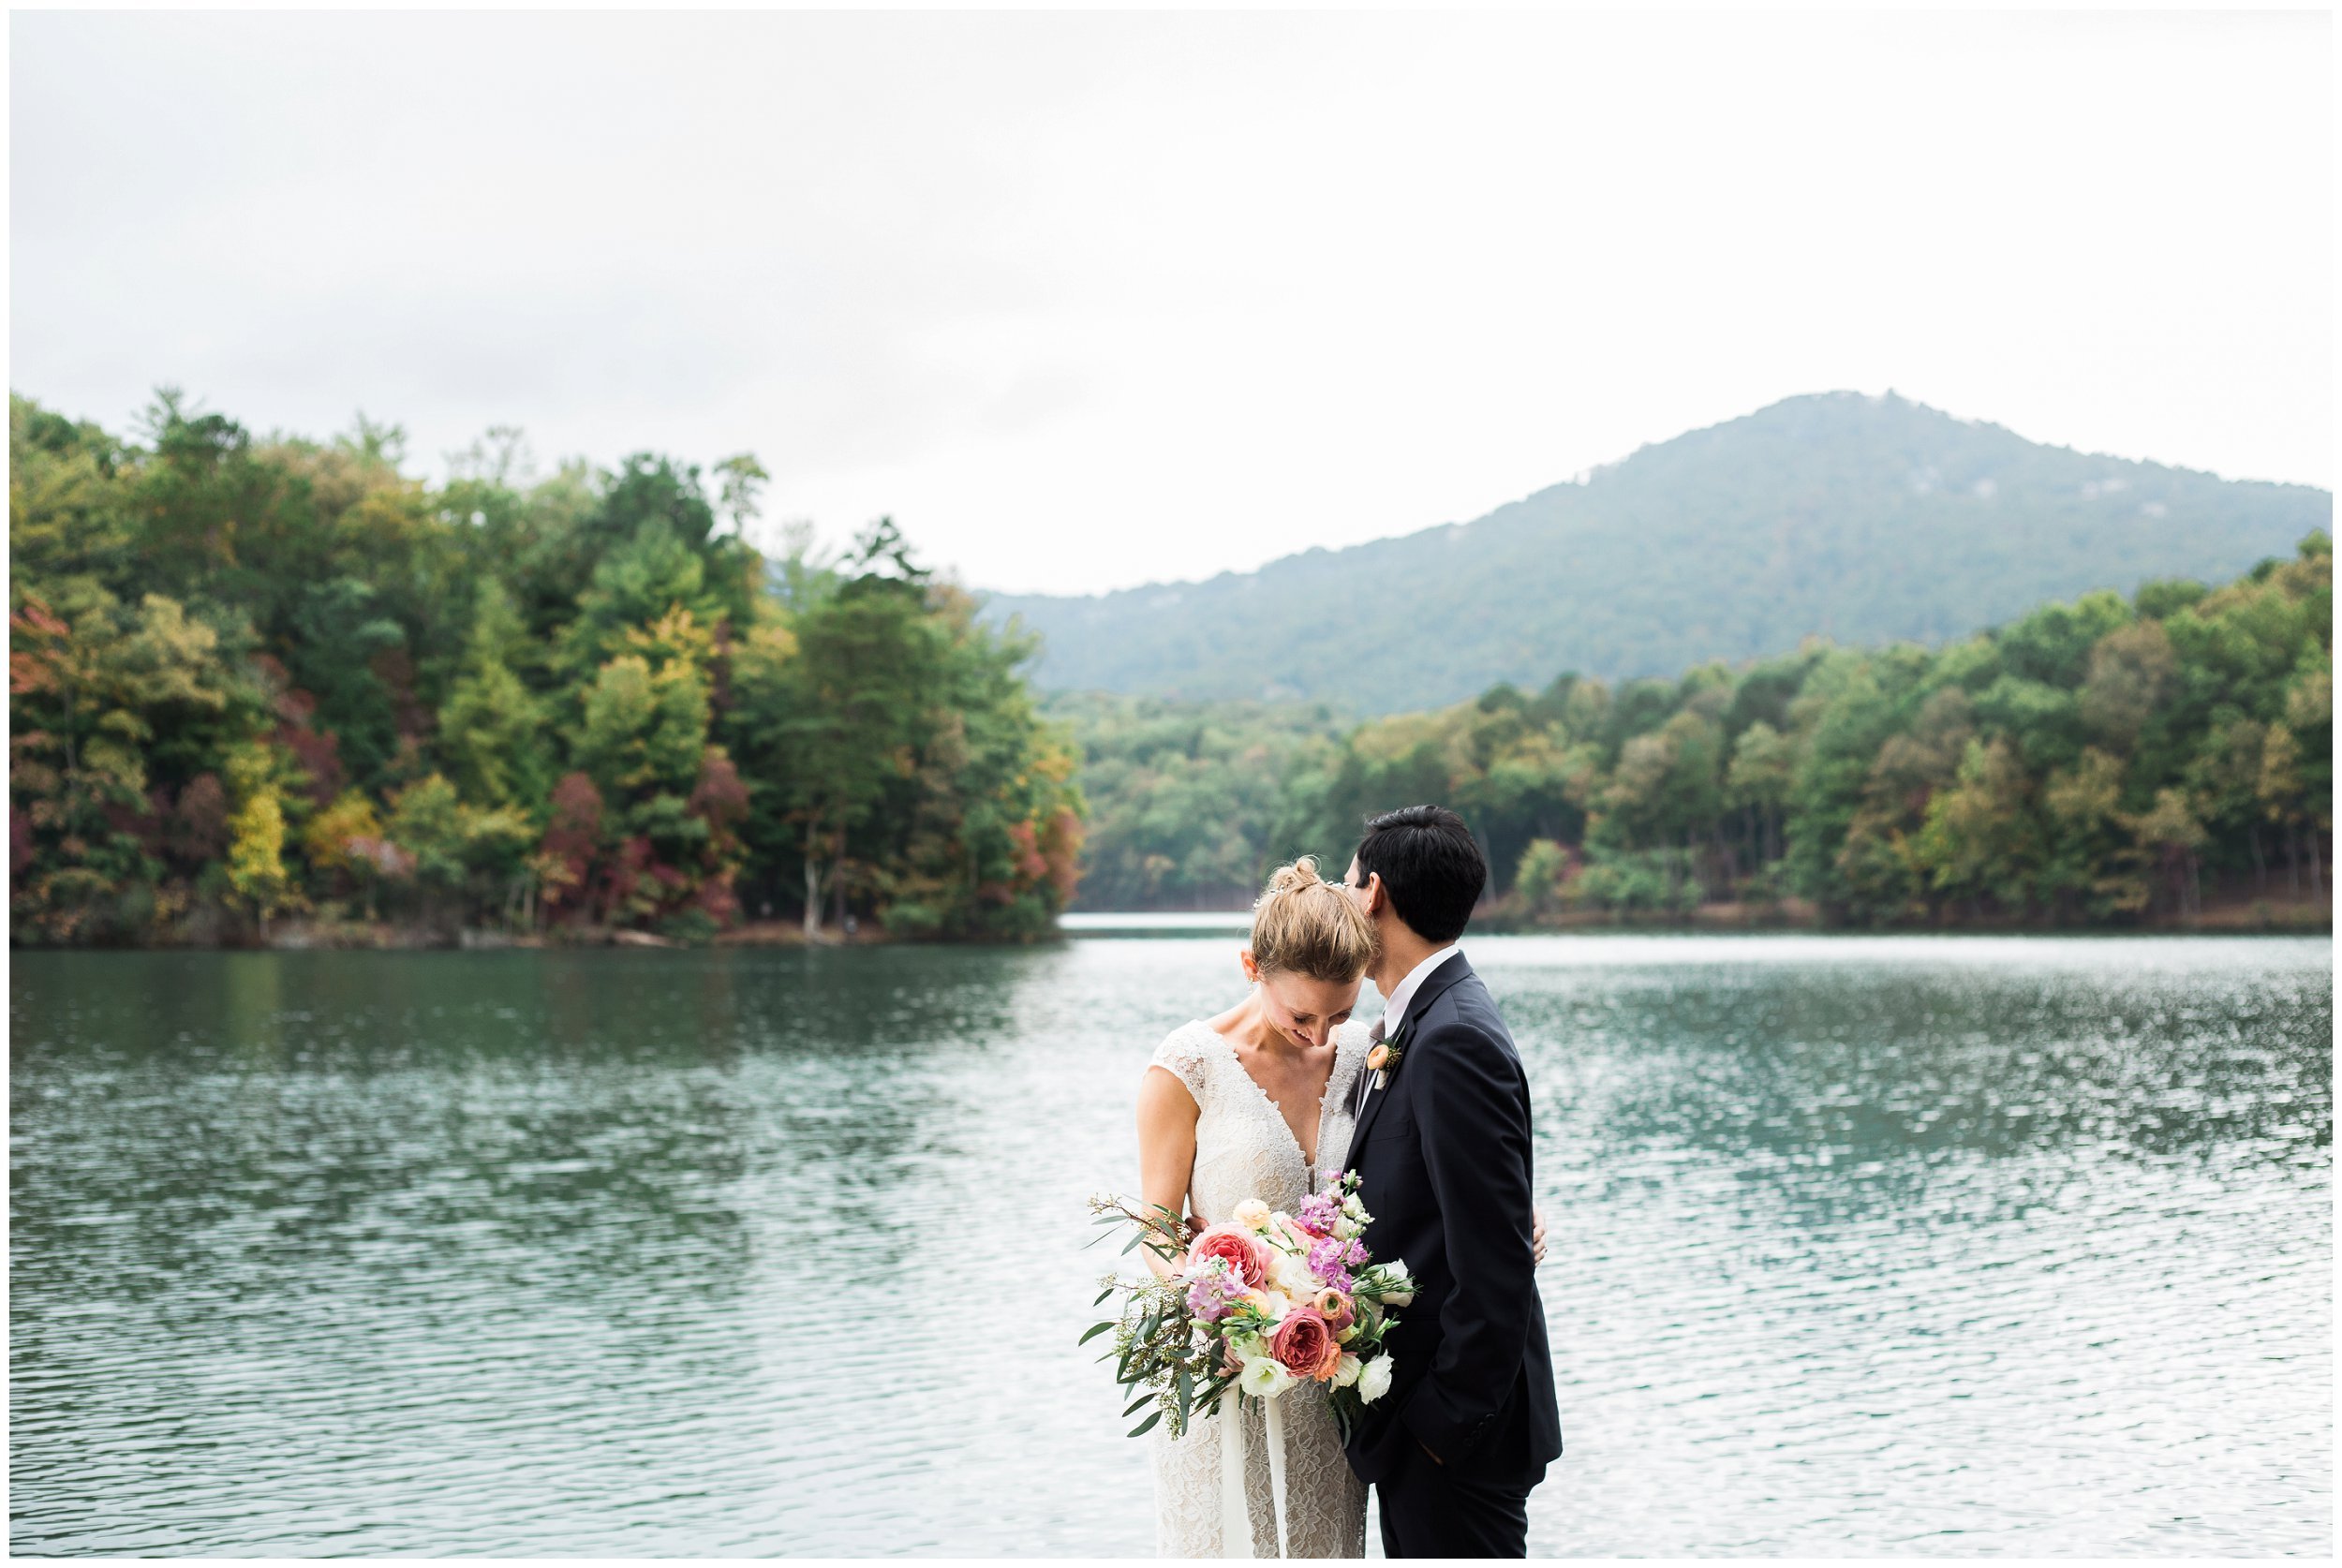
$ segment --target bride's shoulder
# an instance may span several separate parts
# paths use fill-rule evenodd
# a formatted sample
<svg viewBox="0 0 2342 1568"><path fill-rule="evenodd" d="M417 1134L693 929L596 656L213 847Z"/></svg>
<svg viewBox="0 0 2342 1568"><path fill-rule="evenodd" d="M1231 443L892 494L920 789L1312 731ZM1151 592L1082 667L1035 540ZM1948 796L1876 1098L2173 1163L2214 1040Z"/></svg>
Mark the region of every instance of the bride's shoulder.
<svg viewBox="0 0 2342 1568"><path fill-rule="evenodd" d="M1361 1070L1371 1046L1370 1024L1353 1019L1337 1027L1331 1039L1335 1049L1334 1061L1327 1079L1326 1093L1335 1103L1346 1105L1356 1075Z"/></svg>
<svg viewBox="0 0 2342 1568"><path fill-rule="evenodd" d="M1208 1061L1218 1038L1205 1023L1197 1019L1175 1028L1155 1049L1149 1060L1149 1067L1162 1067L1177 1077L1200 1100Z"/></svg>

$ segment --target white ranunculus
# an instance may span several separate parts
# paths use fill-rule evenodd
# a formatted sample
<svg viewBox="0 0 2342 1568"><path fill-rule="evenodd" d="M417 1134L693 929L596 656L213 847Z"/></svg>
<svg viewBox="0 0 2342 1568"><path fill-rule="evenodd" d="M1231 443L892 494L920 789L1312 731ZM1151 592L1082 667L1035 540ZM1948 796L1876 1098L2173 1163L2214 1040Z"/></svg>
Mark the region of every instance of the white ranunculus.
<svg viewBox="0 0 2342 1568"><path fill-rule="evenodd" d="M1273 1358L1264 1355L1245 1361L1238 1382L1238 1390L1244 1395L1264 1398L1280 1397L1296 1380Z"/></svg>
<svg viewBox="0 0 2342 1568"><path fill-rule="evenodd" d="M1267 1224L1271 1212L1267 1205L1258 1199L1248 1199L1237 1205L1230 1215L1232 1222L1257 1233Z"/></svg>
<svg viewBox="0 0 2342 1568"><path fill-rule="evenodd" d="M1304 1299L1313 1294L1320 1288L1318 1280L1309 1268L1305 1259L1295 1254L1279 1251L1275 1254L1269 1268L1270 1281L1282 1293L1297 1299Z"/></svg>
<svg viewBox="0 0 2342 1568"><path fill-rule="evenodd" d="M1376 1270L1386 1280L1394 1281L1406 1279L1407 1273L1402 1260L1393 1260L1387 1264L1376 1265ZM1414 1293L1409 1290L1396 1292L1385 1291L1380 1297L1386 1306L1401 1308L1411 1305L1414 1299Z"/></svg>
<svg viewBox="0 0 2342 1568"><path fill-rule="evenodd" d="M1363 1365L1356 1355L1345 1353L1340 1358L1335 1373L1331 1381L1332 1386L1338 1388L1350 1386L1358 1382L1361 1376Z"/></svg>
<svg viewBox="0 0 2342 1568"><path fill-rule="evenodd" d="M1370 1404L1377 1400L1387 1392L1391 1383L1394 1367L1394 1357L1386 1353L1364 1364L1358 1374L1357 1384L1361 1399Z"/></svg>

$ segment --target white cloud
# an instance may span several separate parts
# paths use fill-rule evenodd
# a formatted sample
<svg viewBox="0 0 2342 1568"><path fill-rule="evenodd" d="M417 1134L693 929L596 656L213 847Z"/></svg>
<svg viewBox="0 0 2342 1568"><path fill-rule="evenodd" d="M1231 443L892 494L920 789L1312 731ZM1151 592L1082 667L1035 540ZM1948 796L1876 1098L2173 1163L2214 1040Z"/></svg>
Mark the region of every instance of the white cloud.
<svg viewBox="0 0 2342 1568"><path fill-rule="evenodd" d="M407 424L422 456L459 449L490 423L522 424L541 454L662 449L703 461L752 448L775 473L768 510L843 533L882 510L979 584L1078 590L1190 576L1464 517L1652 441L1807 390L1888 388L2034 437L2247 476L2331 483L2331 23L2323 16L1059 14L21 13L12 19L13 386L118 425L166 380L260 428L342 429L355 409Z"/></svg>

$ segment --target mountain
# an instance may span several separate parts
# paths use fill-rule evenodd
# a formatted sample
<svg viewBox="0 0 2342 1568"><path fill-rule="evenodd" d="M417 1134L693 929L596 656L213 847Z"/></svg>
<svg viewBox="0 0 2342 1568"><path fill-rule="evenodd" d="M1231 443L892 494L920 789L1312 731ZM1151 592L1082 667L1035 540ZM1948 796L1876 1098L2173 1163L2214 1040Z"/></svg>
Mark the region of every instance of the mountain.
<svg viewBox="0 0 2342 1568"><path fill-rule="evenodd" d="M1609 678L1671 674L1710 658L1738 661L1790 649L1816 632L1842 643L1940 643L2007 620L2044 601L2172 576L2221 583L2332 524L2332 495L2315 487L2246 481L2032 443L1995 424L1964 422L1897 396L1835 392L1803 396L1640 451L1579 482L1557 484L1475 520L1334 551L1314 549L1248 572L1087 597L995 595L986 608L994 620L1019 617L1045 640L1037 677L1045 687L1202 698L1308 698L1373 715L1442 705L1505 681L1535 689L1567 670Z"/></svg>

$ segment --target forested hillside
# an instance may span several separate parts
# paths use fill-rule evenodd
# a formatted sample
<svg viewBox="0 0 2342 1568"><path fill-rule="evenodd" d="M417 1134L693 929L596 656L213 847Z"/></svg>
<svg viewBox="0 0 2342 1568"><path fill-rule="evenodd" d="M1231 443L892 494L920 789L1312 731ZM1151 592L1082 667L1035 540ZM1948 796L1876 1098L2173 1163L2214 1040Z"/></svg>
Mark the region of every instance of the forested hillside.
<svg viewBox="0 0 2342 1568"><path fill-rule="evenodd" d="M624 929L696 940L748 920L869 920L900 936L1025 939L1046 932L1087 865L1089 908L1239 907L1275 861L1311 851L1340 864L1365 812L1424 799L1457 805L1487 840L1505 919L1682 915L1719 902L1860 924L2189 922L2214 901L2259 900L2277 919L2322 919L2331 851L2331 545L2322 530L2217 588L2169 578L2052 602L1930 647L1811 639L1770 657L1620 681L1576 671L1443 707L1367 719L1337 704L1057 693L1039 710L1020 675L1031 645L986 624L970 597L924 572L891 525L870 528L845 559L762 555L740 538L763 475L746 456L702 470L656 455L527 479L508 446L482 445L440 486L401 473L394 432L366 427L335 441L266 437L166 399L130 440L11 399L11 883L14 940L43 943L245 941L295 927L305 939L449 939L461 927L592 939Z"/></svg>
<svg viewBox="0 0 2342 1568"><path fill-rule="evenodd" d="M1451 703L1500 681L1536 688L1561 670L1607 680L1673 675L1700 662L1774 657L1816 634L1846 646L1941 643L2018 616L2037 604L2170 577L2223 582L2332 521L2332 496L2309 487L2226 481L2210 475L2037 445L1994 425L1964 422L1906 400L1837 393L1802 397L1646 449L1579 483L1559 484L1475 521L1339 551L1312 551L1250 572L1089 598L995 597L986 614L1019 617L1046 642L1036 677L1046 687L1208 699L1301 698L1376 715Z"/></svg>
<svg viewBox="0 0 2342 1568"><path fill-rule="evenodd" d="M593 934L621 927L700 939L749 916L873 918L905 936L1026 938L1047 932L1076 875L1080 806L1064 741L1037 717L1018 672L1030 647L980 623L969 597L927 576L889 525L873 527L846 560L765 559L738 537L763 475L748 456L702 471L657 455L524 481L508 443L474 451L440 488L401 474L394 432L368 428L334 442L257 437L229 419L161 401L140 439L125 439L11 397L11 937L52 943L248 940L296 916L330 940L371 921L449 937L460 926Z"/></svg>
<svg viewBox="0 0 2342 1568"><path fill-rule="evenodd" d="M1617 682L1567 673L1531 692L1503 684L1464 703L1345 727L1327 711L1131 699L1052 700L1077 717L1095 845L1111 846L1085 896L1093 907L1236 906L1274 863L1304 851L1344 865L1366 813L1426 800L1464 811L1490 854L1498 917L1531 923L1584 916L1682 916L1727 900L1761 918L1801 900L1809 917L1856 925L2191 923L2216 898L2273 921L2325 921L2332 841L2332 543L2321 532L2220 588L2173 580L2052 604L1941 648L1807 646L1737 668L1712 661L1675 678Z"/></svg>

